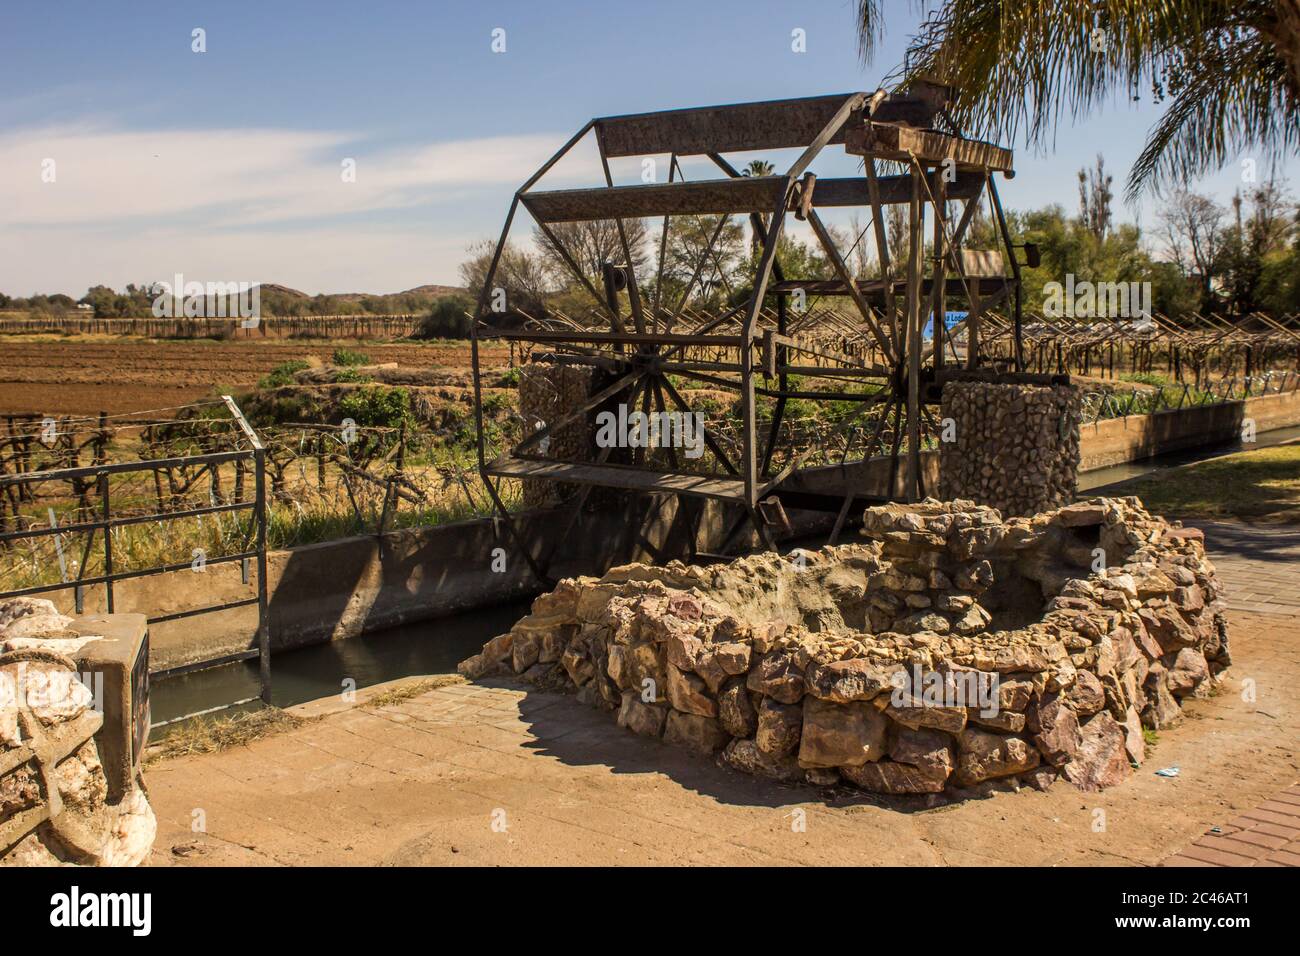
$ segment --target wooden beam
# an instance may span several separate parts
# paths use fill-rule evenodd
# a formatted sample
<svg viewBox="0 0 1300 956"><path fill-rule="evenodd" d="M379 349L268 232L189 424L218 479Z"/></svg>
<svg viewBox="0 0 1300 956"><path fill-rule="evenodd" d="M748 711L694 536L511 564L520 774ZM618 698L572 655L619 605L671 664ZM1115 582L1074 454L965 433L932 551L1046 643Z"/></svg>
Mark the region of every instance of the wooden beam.
<svg viewBox="0 0 1300 956"><path fill-rule="evenodd" d="M876 176L875 159L867 158L864 163L869 200L872 212L872 220L877 246L877 253L884 293L885 313L896 355L902 353L902 344L898 314L891 280L892 268L884 218L884 203L880 177ZM908 177L908 191L910 200L910 177Z"/></svg>
<svg viewBox="0 0 1300 956"><path fill-rule="evenodd" d="M936 370L942 368L944 357L944 346L946 307L944 291L946 278L945 271L947 248L946 224L947 218L947 199L946 184L940 175L935 192L931 193L934 205L934 220L932 244L934 256L932 292L929 302L932 306L931 312L933 325L934 365Z"/></svg>
<svg viewBox="0 0 1300 956"><path fill-rule="evenodd" d="M505 340L528 341L554 343L680 346L691 347L740 347L747 344L743 336L678 333L591 332L582 330L558 330L502 329L493 331L493 337Z"/></svg>
<svg viewBox="0 0 1300 956"><path fill-rule="evenodd" d="M518 458L502 458L487 464L487 473L496 477L552 481L577 484L591 484L637 491L671 493L713 498L726 501L744 501L744 482L734 478L655 471L609 464L602 465Z"/></svg>
<svg viewBox="0 0 1300 956"><path fill-rule="evenodd" d="M761 536L767 540L755 511L758 500L758 491L757 420L753 376L753 349L745 348L740 351L742 454L740 469L744 485L744 497L746 508ZM764 250L754 280L754 286L748 305L742 333L747 340L753 338L757 329L757 322L773 267L786 212L786 200L794 188L794 172L785 179L785 190L773 209L764 243Z"/></svg>
<svg viewBox="0 0 1300 956"><path fill-rule="evenodd" d="M771 284L769 292L786 294L802 289L808 296L841 296L850 295L847 286L842 280L788 280ZM950 276L944 278L943 289L945 296L964 296L967 286L987 296L1012 281L1001 277L971 277L964 280L960 277ZM864 296L877 297L884 296L887 291L886 283L878 279L866 279L855 282L858 292ZM934 280L927 276L921 284L925 295L932 295ZM897 294L906 290L906 280L897 280L892 283L892 293Z"/></svg>
<svg viewBox="0 0 1300 956"><path fill-rule="evenodd" d="M920 397L919 392L921 343L920 338L921 282L923 274L922 241L923 217L922 213L920 176L913 172L913 196L909 211L909 247L906 328L907 392L907 433L908 439L905 496L909 501L917 500L920 481Z"/></svg>
<svg viewBox="0 0 1300 956"><path fill-rule="evenodd" d="M926 164L941 164L950 158L960 167L1003 172L1015 172L1012 151L991 143L967 139L938 132L880 123L870 123L863 127L850 129L845 142L846 151L853 154L905 160L912 157Z"/></svg>
<svg viewBox="0 0 1300 956"><path fill-rule="evenodd" d="M768 213L785 188L784 176L736 178L530 192L522 196L531 214L542 223L678 215L710 215ZM867 206L871 202L869 184L865 177L818 179L812 198L813 208ZM881 204L902 204L910 201L910 179L906 176L878 177ZM981 190L984 177L978 172L962 171L948 187L949 199L969 199Z"/></svg>
<svg viewBox="0 0 1300 956"><path fill-rule="evenodd" d="M814 97L724 105L597 118L594 122L601 131L608 157L619 157L674 153L688 155L803 147L818 136L852 92ZM843 142L842 131L830 141Z"/></svg>

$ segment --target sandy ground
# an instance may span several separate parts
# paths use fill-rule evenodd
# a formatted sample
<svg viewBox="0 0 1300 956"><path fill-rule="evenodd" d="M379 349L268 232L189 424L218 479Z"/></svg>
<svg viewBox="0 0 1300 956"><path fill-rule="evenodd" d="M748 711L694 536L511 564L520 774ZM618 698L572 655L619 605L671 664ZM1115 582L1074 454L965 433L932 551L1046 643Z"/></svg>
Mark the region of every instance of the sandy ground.
<svg viewBox="0 0 1300 956"><path fill-rule="evenodd" d="M1156 864L1213 827L1300 779L1300 708L1293 690L1300 678L1300 617L1232 612L1233 667L1218 696L1188 704L1182 725L1161 734L1145 765L1123 784L1101 794L1084 794L1061 782L1045 794L1025 790L951 804L777 785L739 774L711 760L633 736L567 696L504 685L451 685L381 709L364 705L380 688L360 695L355 706L324 700L298 710L320 718L290 732L214 755L178 758L153 765L146 776L160 826L152 865L401 864L999 864L1032 865ZM1241 691L1245 678L1255 681L1256 701L1244 702ZM1155 769L1177 765L1177 778L1155 776Z"/></svg>
<svg viewBox="0 0 1300 956"><path fill-rule="evenodd" d="M470 360L469 343L417 343L323 342L315 340L272 340L245 342L131 340L119 338L45 338L0 336L0 414L93 414L101 410L113 413L166 407L211 397L221 388L252 385L275 366L294 359L328 361L337 346L364 353L377 363L391 362L418 367L468 367ZM493 345L482 348L482 360L487 367L508 365L509 346Z"/></svg>

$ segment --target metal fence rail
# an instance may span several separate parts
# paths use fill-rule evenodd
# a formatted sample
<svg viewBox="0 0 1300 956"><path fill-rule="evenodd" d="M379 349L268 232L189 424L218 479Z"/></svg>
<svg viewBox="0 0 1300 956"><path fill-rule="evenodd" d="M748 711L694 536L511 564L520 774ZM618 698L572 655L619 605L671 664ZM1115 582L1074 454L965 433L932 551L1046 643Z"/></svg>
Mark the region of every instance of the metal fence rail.
<svg viewBox="0 0 1300 956"><path fill-rule="evenodd" d="M1123 395L1106 390L1087 391L1083 397L1083 424L1094 424L1101 420L1242 401L1247 399L1300 391L1300 371L1271 371L1256 375L1224 379L1200 388L1189 382L1154 386L1148 390L1135 389Z"/></svg>
<svg viewBox="0 0 1300 956"><path fill-rule="evenodd" d="M78 450L93 444L95 463L73 467L45 467L33 470L22 467L31 457L31 435L10 431L5 442L11 457L0 457L0 496L10 505L0 524L0 558L8 558L7 567L17 565L19 555L29 555L38 574L49 561L57 561L58 581L0 589L0 600L71 591L76 612L84 613L86 588L103 587L107 613L116 611L115 583L194 569L194 561L150 561L144 566L120 567L115 553L114 532L157 522L159 538L166 537L168 524L211 516L247 515L251 518L235 551L203 558L203 567L240 562L246 585L256 564L256 597L194 606L147 617L150 625L256 605L259 613L255 648L150 673L153 681L241 660L259 659L260 700L270 702L271 684L268 610L266 450L232 398L224 395L221 405L230 417L213 417L218 409L206 408L207 416L190 419L188 423L204 430L196 444L221 447L194 453L120 461L107 461L117 438L184 421L181 413L200 406L183 406L166 422L99 415L89 440L75 433L75 426L45 419L46 438L75 462ZM156 504L141 510L139 497L120 490L114 495L114 482L128 483L147 477L157 489ZM235 466L237 476L232 501L219 494L221 466ZM59 523L52 501L73 502L74 521ZM64 539L83 537L71 575ZM195 504L190 497L208 481L208 504ZM245 498L243 477L251 470L254 495ZM48 520L43 524L34 516L45 503ZM177 491L175 471L188 476ZM100 573L87 573L93 560L101 564ZM163 493L163 474L173 492ZM53 542L53 555L45 546Z"/></svg>

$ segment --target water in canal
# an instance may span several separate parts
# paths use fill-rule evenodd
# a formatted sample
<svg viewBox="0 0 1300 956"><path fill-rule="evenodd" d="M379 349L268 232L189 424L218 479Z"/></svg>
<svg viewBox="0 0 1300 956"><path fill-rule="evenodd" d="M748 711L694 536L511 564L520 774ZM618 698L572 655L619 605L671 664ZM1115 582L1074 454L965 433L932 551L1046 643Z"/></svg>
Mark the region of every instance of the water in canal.
<svg viewBox="0 0 1300 956"><path fill-rule="evenodd" d="M1113 484L1182 465L1244 451L1270 447L1300 440L1300 425L1256 433L1256 442L1248 444L1236 441L1214 446L1203 446L1165 454L1142 460L1124 463L1083 473L1078 478L1078 489L1080 493L1096 494L1106 487Z"/></svg>
<svg viewBox="0 0 1300 956"><path fill-rule="evenodd" d="M346 679L354 680L356 689L407 676L454 673L458 662L478 652L487 640L506 631L528 612L529 602L514 602L448 617L410 624L353 638L276 654L273 659L272 703L280 708L341 693ZM152 684L150 695L155 737L165 722L259 695L257 661L253 660L203 670Z"/></svg>

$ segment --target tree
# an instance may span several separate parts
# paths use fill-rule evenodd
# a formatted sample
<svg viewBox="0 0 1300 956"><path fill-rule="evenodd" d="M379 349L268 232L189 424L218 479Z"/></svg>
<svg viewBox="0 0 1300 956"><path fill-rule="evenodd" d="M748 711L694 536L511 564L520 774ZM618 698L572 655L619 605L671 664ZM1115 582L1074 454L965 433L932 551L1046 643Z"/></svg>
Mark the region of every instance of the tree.
<svg viewBox="0 0 1300 956"><path fill-rule="evenodd" d="M1078 173L1080 202L1080 217L1084 224L1099 241L1104 240L1111 226L1112 219L1111 204L1113 197L1111 189L1113 177L1106 173L1103 156L1099 153L1096 160L1096 165L1092 170L1080 169Z"/></svg>
<svg viewBox="0 0 1300 956"><path fill-rule="evenodd" d="M1287 310L1291 302L1289 277L1300 270L1300 263L1290 245L1296 230L1296 207L1289 200L1284 185L1270 180L1244 197L1240 191L1233 198L1233 225L1226 233L1221 251L1221 267L1224 289L1231 310L1240 316L1261 309Z"/></svg>
<svg viewBox="0 0 1300 956"><path fill-rule="evenodd" d="M804 242L784 232L778 239L776 256L787 279L803 279L828 280L837 278L834 268L818 242ZM734 296L732 304L747 296L752 289L752 276L756 274L761 256L761 249L752 253L740 269L746 281L736 290L746 294ZM851 242L843 231L828 225L827 229L836 247L843 257Z"/></svg>
<svg viewBox="0 0 1300 956"><path fill-rule="evenodd" d="M903 78L928 77L954 86L956 99L950 112L963 128L981 135L1014 141L1022 131L1031 143L1045 144L1062 118L1084 116L1117 92L1136 96L1144 85L1165 108L1130 173L1127 190L1130 199L1151 186L1188 181L1223 164L1231 155L1248 149L1269 159L1278 159L1300 146L1300 0L1062 0L1012 3L1001 0L938 0L911 40ZM864 60L870 60L884 27L881 0L858 0L859 45Z"/></svg>
<svg viewBox="0 0 1300 956"><path fill-rule="evenodd" d="M604 219L588 221L550 224L549 228L561 245L574 260L588 280L600 288L603 264L608 261L624 265L625 257L617 220ZM565 288L577 282L576 278L556 244L538 226L534 233L535 241L552 282L556 287ZM622 222L632 260L631 264L636 275L640 276L647 262L646 240L648 231L644 219L629 219Z"/></svg>
<svg viewBox="0 0 1300 956"><path fill-rule="evenodd" d="M1141 231L1135 225L1123 224L1111 228L1104 238L1099 238L1084 217L1070 218L1059 204L1043 208L1025 211L1005 210L1007 228L1013 243L1032 242L1038 246L1041 262L1037 268L1022 267L1023 296L1026 308L1031 313L1042 310L1047 301L1047 283L1062 283L1070 275L1078 282L1101 283L1151 283L1152 311L1176 314L1196 304L1187 300L1185 282L1175 265L1156 263L1145 247ZM969 228L964 248L1003 250L1000 234L988 217L975 216Z"/></svg>
<svg viewBox="0 0 1300 956"><path fill-rule="evenodd" d="M889 204L885 211L886 239L890 255L891 277L896 280L902 277L904 264L907 258L910 238L909 208L900 203Z"/></svg>
<svg viewBox="0 0 1300 956"><path fill-rule="evenodd" d="M864 225L858 212L854 211L851 216L851 230L853 238L850 251L847 257L847 262L856 279L870 278L878 274L878 265L870 255L869 245L873 239L867 234L874 231L870 222Z"/></svg>
<svg viewBox="0 0 1300 956"><path fill-rule="evenodd" d="M533 317L540 317L546 313L546 302L551 289L548 277L548 270L542 256L507 242L503 250L494 279L494 287L504 290L506 310L510 312L521 311ZM484 239L471 244L468 248L469 258L458 267L462 282L476 298L483 289L496 247L492 240ZM488 308L492 308L493 302L489 297Z"/></svg>
<svg viewBox="0 0 1300 956"><path fill-rule="evenodd" d="M692 290L690 303L697 308L715 307L732 296L740 276L744 245L743 228L734 216L682 215L672 217L665 253L663 284L660 300L664 307L673 308L702 259L698 280ZM716 232L717 237L707 255L705 254Z"/></svg>
<svg viewBox="0 0 1300 956"><path fill-rule="evenodd" d="M1186 279L1194 281L1200 290L1200 309L1210 312L1214 307L1215 299L1214 284L1217 270L1220 264L1224 238L1223 220L1225 213L1222 207L1209 198L1184 189L1174 191L1157 215L1164 228L1169 254Z"/></svg>
<svg viewBox="0 0 1300 956"><path fill-rule="evenodd" d="M79 302L93 306L95 317L116 317L128 314L121 309L123 297L118 295L113 289L103 285L98 285L90 288Z"/></svg>
<svg viewBox="0 0 1300 956"><path fill-rule="evenodd" d="M420 338L469 338L471 334L472 321L470 317L473 313L476 302L465 296L454 294L435 299L429 313L422 321L416 336Z"/></svg>

